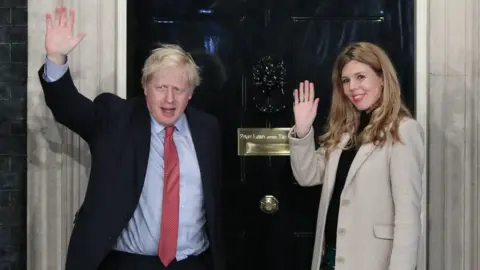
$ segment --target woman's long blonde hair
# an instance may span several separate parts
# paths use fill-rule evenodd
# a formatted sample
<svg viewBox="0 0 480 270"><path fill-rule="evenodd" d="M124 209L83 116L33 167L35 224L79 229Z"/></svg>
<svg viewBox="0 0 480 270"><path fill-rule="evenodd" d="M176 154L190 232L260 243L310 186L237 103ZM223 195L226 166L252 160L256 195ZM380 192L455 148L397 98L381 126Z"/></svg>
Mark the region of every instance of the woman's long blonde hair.
<svg viewBox="0 0 480 270"><path fill-rule="evenodd" d="M339 143L343 134L348 133L352 139L346 148L354 147L364 143L372 142L378 145L383 145L386 141L389 134L394 141L399 141L398 128L401 120L405 117L411 117L411 114L402 101L399 81L394 67L384 50L373 44L365 42L359 42L350 45L343 49L335 62L332 74L333 93L330 111L326 127L326 131L324 135L320 137L320 143L325 148L328 154ZM368 65L379 76L383 79L383 88L380 99L377 105L371 113L371 121L357 139L356 132L359 125L360 117L360 113L344 94L342 79L342 69L351 61L356 61Z"/></svg>

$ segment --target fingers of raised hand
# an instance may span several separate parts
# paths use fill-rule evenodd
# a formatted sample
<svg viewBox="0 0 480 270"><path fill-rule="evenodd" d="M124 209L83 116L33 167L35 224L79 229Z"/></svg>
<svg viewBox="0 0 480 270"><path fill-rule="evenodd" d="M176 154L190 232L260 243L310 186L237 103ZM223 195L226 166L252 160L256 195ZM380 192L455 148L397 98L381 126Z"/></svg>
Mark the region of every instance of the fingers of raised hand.
<svg viewBox="0 0 480 270"><path fill-rule="evenodd" d="M304 102L305 100L305 95L304 84L302 83L300 83L299 88L299 102Z"/></svg>
<svg viewBox="0 0 480 270"><path fill-rule="evenodd" d="M300 89L295 89L293 93L294 97L294 104L296 105L305 102L305 96L303 83L300 83L299 88Z"/></svg>
<svg viewBox="0 0 480 270"><path fill-rule="evenodd" d="M47 13L46 16L46 28L49 29L52 27L52 17L51 13Z"/></svg>
<svg viewBox="0 0 480 270"><path fill-rule="evenodd" d="M73 30L73 28L75 17L75 12L73 8L71 8L69 12L69 20L68 25L71 31Z"/></svg>
<svg viewBox="0 0 480 270"><path fill-rule="evenodd" d="M60 27L66 27L69 22L67 18L66 6L57 6L55 9L55 13L54 11L55 16L54 21L55 19L55 26ZM70 10L70 17L72 14L73 10L74 9ZM49 15L50 17L51 19L51 14L47 13L47 19ZM71 22L70 23L73 21L71 20L70 19Z"/></svg>
<svg viewBox="0 0 480 270"><path fill-rule="evenodd" d="M314 84L311 81L309 84L309 100L310 102L314 102L315 98Z"/></svg>
<svg viewBox="0 0 480 270"><path fill-rule="evenodd" d="M307 102L312 103L314 100L315 93L314 92L314 84L307 80L305 81L300 83L299 90L299 102Z"/></svg>
<svg viewBox="0 0 480 270"><path fill-rule="evenodd" d="M66 7L64 6L61 7L61 11L60 26L62 27L66 27L67 25L68 19L67 21L67 16Z"/></svg>
<svg viewBox="0 0 480 270"><path fill-rule="evenodd" d="M60 26L61 24L61 16L62 8L61 6L57 6L55 9L55 26Z"/></svg>
<svg viewBox="0 0 480 270"><path fill-rule="evenodd" d="M313 83L308 81L309 80L305 80L305 81L300 83L298 89L295 89L293 94L294 96L294 104L305 103L313 103L315 99L314 85Z"/></svg>

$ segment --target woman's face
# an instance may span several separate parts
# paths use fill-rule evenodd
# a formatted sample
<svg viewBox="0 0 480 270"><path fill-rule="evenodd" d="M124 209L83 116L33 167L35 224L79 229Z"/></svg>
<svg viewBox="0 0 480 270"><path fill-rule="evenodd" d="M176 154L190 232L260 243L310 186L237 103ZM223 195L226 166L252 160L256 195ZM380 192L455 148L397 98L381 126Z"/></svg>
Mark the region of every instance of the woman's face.
<svg viewBox="0 0 480 270"><path fill-rule="evenodd" d="M377 105L383 90L383 80L369 65L353 60L344 66L342 71L341 78L344 93L359 111L371 110L373 106Z"/></svg>

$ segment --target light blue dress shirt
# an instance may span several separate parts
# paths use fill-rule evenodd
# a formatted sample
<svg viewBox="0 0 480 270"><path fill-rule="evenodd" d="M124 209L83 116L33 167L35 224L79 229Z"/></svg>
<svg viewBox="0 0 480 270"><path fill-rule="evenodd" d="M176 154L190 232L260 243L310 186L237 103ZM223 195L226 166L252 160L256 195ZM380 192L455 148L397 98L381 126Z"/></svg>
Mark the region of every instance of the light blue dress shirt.
<svg viewBox="0 0 480 270"><path fill-rule="evenodd" d="M163 153L163 145L166 129L151 116L151 136L150 149L145 181L138 205L130 221L118 239L113 249L136 254L157 256L162 214L163 180ZM180 170L180 196L178 241L176 259L180 261L191 255L198 255L205 251L209 246L205 228L206 219L203 201L203 192L200 171L194 146L187 120L184 113L175 124L174 139L179 158ZM46 59L45 64L44 79L51 82L58 80L64 75L68 68L68 64L57 65Z"/></svg>

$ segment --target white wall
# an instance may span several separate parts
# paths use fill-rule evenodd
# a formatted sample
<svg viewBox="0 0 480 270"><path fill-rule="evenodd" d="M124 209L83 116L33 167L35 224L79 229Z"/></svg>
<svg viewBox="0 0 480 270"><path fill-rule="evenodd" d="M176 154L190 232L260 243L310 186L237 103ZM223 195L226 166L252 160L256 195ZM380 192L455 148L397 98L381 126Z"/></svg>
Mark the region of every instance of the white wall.
<svg viewBox="0 0 480 270"><path fill-rule="evenodd" d="M478 0L431 0L429 4L429 67L428 71L429 77L428 103L423 105L428 107L429 157L429 175L428 179L429 189L428 199L429 219L428 237L429 241L429 265L431 270L480 270L479 227L480 208L478 179L479 175L479 122L479 73L480 33L479 24L480 6Z"/></svg>
<svg viewBox="0 0 480 270"><path fill-rule="evenodd" d="M56 5L63 4L76 9L76 31L86 32L87 36L72 54L70 64L74 81L84 95L92 98L102 91L114 92L120 95L125 95L123 78L125 53L125 42L119 42L126 35L117 35L117 26L125 27L125 15L118 17L123 24L117 24L117 13L126 14L125 6L126 0L72 0L68 1L50 0L28 0L29 37L28 44L28 96L27 107L28 137L27 224L27 265L29 270L56 270L63 269L65 255L75 213L84 197L89 169L90 158L87 146L79 137L55 122L48 108L46 107L37 73L44 60L45 12L53 11ZM123 69L116 69L116 65L120 65Z"/></svg>

